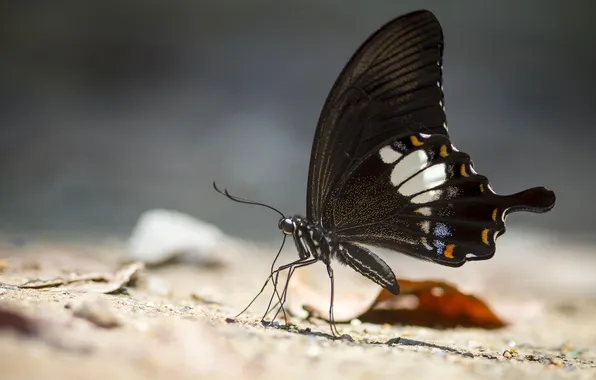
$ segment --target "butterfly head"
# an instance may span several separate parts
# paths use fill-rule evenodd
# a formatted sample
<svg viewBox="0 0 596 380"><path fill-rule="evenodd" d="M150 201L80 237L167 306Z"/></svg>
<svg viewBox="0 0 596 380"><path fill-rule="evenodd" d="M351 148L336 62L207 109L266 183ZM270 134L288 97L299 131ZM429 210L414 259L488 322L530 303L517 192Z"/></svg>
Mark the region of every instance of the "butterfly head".
<svg viewBox="0 0 596 380"><path fill-rule="evenodd" d="M285 217L280 219L278 224L278 228L282 230L282 232L286 235L292 235L294 232L296 228L296 224L294 220L294 218L289 217Z"/></svg>

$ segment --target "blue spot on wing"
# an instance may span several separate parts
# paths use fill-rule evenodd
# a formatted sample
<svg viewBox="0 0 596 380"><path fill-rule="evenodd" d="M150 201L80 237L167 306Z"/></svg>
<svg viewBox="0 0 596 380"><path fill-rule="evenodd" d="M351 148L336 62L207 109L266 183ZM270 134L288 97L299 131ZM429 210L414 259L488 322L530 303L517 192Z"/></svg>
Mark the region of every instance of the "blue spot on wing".
<svg viewBox="0 0 596 380"><path fill-rule="evenodd" d="M440 223L436 223L436 224L433 231L435 236L440 237L444 237L451 236L452 233L447 225L439 222Z"/></svg>
<svg viewBox="0 0 596 380"><path fill-rule="evenodd" d="M445 246L445 242L438 240L433 240L433 246L435 247L437 254L441 255L443 253Z"/></svg>

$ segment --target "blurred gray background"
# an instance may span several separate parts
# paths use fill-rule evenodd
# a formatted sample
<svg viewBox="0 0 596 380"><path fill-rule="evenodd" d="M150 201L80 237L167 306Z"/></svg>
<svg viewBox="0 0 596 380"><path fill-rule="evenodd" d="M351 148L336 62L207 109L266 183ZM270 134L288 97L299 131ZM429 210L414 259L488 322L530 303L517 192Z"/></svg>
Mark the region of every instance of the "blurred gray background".
<svg viewBox="0 0 596 380"><path fill-rule="evenodd" d="M50 2L0 1L0 227L5 233L45 231L127 235L142 211L159 206L180 210L217 225L230 234L260 240L278 240L277 215L267 210L236 204L216 194L210 185L214 180L237 195L269 203L287 213L304 213L310 148L319 112L330 88L345 63L363 40L388 20L409 11L425 8L434 12L443 25L445 36L444 86L450 132L458 148L472 154L477 170L490 178L497 192L513 192L541 184L556 191L559 203L551 213L543 215L518 215L509 218L509 225L527 225L557 234L589 239L596 221L594 211L596 112L596 32L592 22L596 4L592 1L369 1L227 1L75 0Z"/></svg>

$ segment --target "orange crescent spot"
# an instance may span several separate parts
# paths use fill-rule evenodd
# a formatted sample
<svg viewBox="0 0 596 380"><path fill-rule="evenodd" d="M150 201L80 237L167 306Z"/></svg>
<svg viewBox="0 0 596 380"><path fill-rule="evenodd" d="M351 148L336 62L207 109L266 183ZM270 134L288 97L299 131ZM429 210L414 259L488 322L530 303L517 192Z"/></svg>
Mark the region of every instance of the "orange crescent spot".
<svg viewBox="0 0 596 380"><path fill-rule="evenodd" d="M492 220L496 222L497 215L498 211L498 209L494 209L492 213Z"/></svg>
<svg viewBox="0 0 596 380"><path fill-rule="evenodd" d="M439 153L441 157L446 157L448 154L446 145L442 145L440 149L440 152Z"/></svg>
<svg viewBox="0 0 596 380"><path fill-rule="evenodd" d="M446 246L443 253L445 257L450 258L454 258L453 254L453 250L454 250L455 246L454 244L450 244Z"/></svg>
<svg viewBox="0 0 596 380"><path fill-rule="evenodd" d="M484 184L481 184L479 185L481 193L484 193L485 189L484 188Z"/></svg>
<svg viewBox="0 0 596 380"><path fill-rule="evenodd" d="M467 177L469 176L466 170L466 168L465 164L462 164L460 168L460 173L463 177Z"/></svg>
<svg viewBox="0 0 596 380"><path fill-rule="evenodd" d="M482 232L482 239L483 243L489 245L488 236L489 229L484 229Z"/></svg>
<svg viewBox="0 0 596 380"><path fill-rule="evenodd" d="M417 137L415 136L411 136L410 138L413 145L415 146L419 146L423 145L423 143L419 141Z"/></svg>

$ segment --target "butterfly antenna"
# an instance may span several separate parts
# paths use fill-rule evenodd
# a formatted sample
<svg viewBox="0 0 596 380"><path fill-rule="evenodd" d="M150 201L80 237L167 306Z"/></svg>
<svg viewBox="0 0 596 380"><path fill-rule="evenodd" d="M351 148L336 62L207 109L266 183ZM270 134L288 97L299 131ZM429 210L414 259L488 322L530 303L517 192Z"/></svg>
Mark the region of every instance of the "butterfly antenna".
<svg viewBox="0 0 596 380"><path fill-rule="evenodd" d="M249 309L250 307L263 292L270 280L272 280L274 273L272 269L271 273L260 290L257 294L252 300L240 313L236 315L236 319L237 318ZM275 257L274 262L277 260L280 255L285 243L286 239L286 235L284 235L281 246L280 247ZM278 294L278 297L281 301L281 298L277 292L277 291L276 287L274 292ZM215 189L219 191L217 188ZM271 305L271 301L270 299L270 303Z"/></svg>
<svg viewBox="0 0 596 380"><path fill-rule="evenodd" d="M222 191L217 187L215 182L213 182L213 186L215 190L219 193L236 202L241 203L260 206L265 207L276 212L283 218L286 216L277 209L271 206L265 204L234 196L233 196L225 189Z"/></svg>

